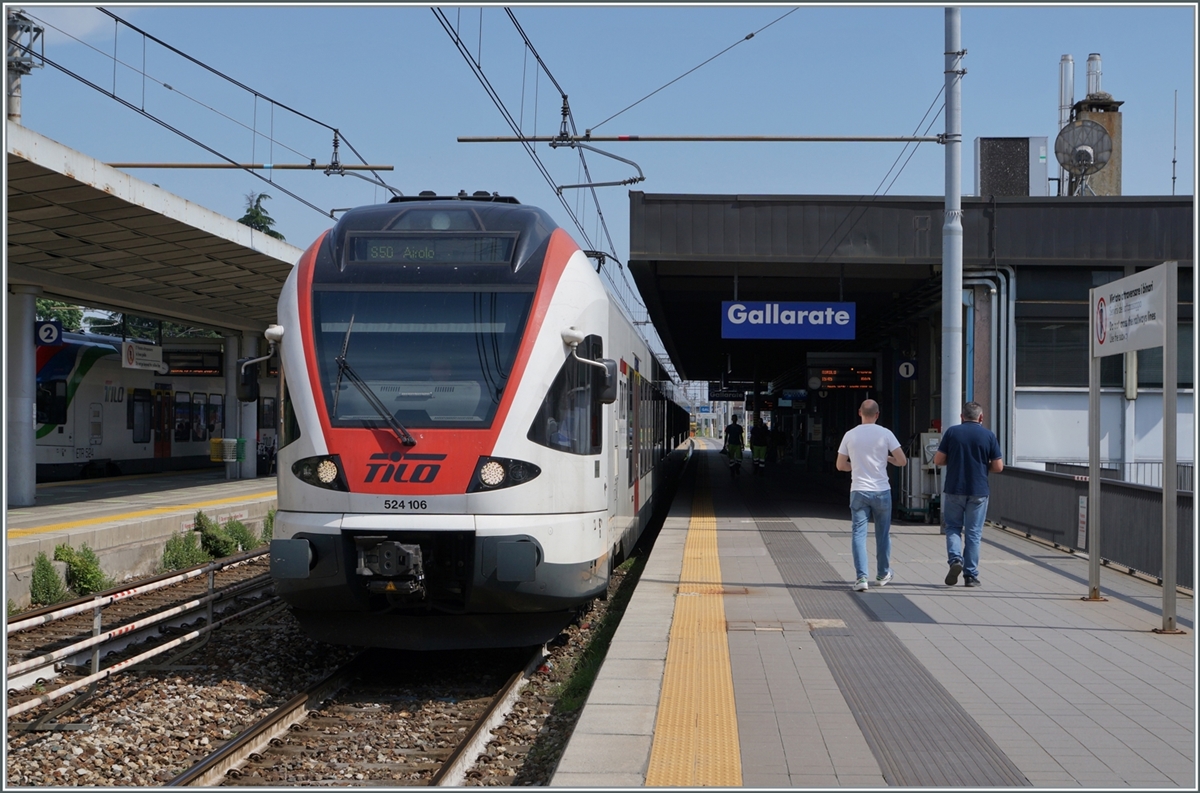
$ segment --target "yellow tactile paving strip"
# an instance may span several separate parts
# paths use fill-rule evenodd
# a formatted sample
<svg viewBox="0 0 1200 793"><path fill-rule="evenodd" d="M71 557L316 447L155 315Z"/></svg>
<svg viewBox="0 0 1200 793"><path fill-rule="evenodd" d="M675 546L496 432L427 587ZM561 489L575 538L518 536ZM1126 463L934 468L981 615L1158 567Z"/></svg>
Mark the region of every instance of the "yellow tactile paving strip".
<svg viewBox="0 0 1200 793"><path fill-rule="evenodd" d="M717 533L710 492L698 481L685 545L681 577L675 607L649 765L645 786L742 786L739 741L717 545Z"/></svg>
<svg viewBox="0 0 1200 793"><path fill-rule="evenodd" d="M184 511L194 511L202 508L258 499L275 495L275 490L271 490L220 499L201 501L188 504L180 504L77 520L39 526L8 530L6 535L10 540L41 533L65 530L104 523L108 523Z"/></svg>

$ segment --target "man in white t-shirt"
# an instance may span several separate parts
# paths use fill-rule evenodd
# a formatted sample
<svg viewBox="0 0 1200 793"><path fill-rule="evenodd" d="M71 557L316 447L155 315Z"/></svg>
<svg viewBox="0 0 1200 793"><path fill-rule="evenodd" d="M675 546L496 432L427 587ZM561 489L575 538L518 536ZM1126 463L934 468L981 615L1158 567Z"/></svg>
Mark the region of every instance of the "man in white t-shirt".
<svg viewBox="0 0 1200 793"><path fill-rule="evenodd" d="M892 431L877 424L880 410L876 401L867 398L860 407L858 413L862 423L845 434L838 450L836 469L852 474L850 505L852 521L852 554L856 575L855 591L866 591L868 587L868 562L866 546L867 521L874 518L878 586L884 586L894 578L890 566L891 488L887 472L887 463L902 467L906 465L906 457Z"/></svg>

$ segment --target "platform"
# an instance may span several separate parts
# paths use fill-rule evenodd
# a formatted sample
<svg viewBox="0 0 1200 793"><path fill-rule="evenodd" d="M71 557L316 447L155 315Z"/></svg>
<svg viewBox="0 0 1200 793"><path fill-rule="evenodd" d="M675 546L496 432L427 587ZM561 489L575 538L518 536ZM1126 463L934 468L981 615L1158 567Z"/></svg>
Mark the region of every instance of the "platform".
<svg viewBox="0 0 1200 793"><path fill-rule="evenodd" d="M223 468L197 471L44 484L37 487L35 507L7 508L5 515L6 553L6 596L21 608L29 603L29 581L35 556L44 551L52 560L55 546L66 542L76 549L85 543L99 555L102 571L118 580L155 573L167 539L191 525L198 510L221 522L233 516L256 530L276 501L276 477L226 481Z"/></svg>
<svg viewBox="0 0 1200 793"><path fill-rule="evenodd" d="M892 527L892 583L854 593L847 487L781 466L754 477L747 460L742 477L733 482L713 441L699 441L695 464L665 523L551 784L582 788L619 786L884 787L888 786L1196 789L1195 631L1192 595L1177 595L1177 635L1154 633L1162 624L1162 589L1150 581L1105 568L1100 581L1105 602L1083 601L1088 589L1088 560L989 525L984 531L979 588L947 587L945 542L937 527L895 521ZM874 571L874 539L867 543Z"/></svg>

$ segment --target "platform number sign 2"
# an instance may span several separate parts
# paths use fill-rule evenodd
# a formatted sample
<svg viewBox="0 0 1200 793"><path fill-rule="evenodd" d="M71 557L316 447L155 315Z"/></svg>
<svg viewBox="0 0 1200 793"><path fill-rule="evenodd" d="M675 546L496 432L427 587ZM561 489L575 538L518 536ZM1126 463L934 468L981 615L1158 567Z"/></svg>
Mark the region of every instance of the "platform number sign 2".
<svg viewBox="0 0 1200 793"><path fill-rule="evenodd" d="M45 346L56 345L62 343L62 328L60 320L47 320L37 322L35 328L35 341L38 346Z"/></svg>
<svg viewBox="0 0 1200 793"><path fill-rule="evenodd" d="M916 362L911 360L904 360L899 363L897 370L899 377L904 380L911 380L915 378L916 374Z"/></svg>

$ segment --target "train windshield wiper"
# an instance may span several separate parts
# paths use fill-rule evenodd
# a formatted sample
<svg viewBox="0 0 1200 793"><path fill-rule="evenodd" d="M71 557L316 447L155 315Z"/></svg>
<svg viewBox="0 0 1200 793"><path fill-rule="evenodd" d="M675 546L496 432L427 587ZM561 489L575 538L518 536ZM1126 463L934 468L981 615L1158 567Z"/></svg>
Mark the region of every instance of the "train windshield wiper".
<svg viewBox="0 0 1200 793"><path fill-rule="evenodd" d="M341 354L334 359L338 367L338 378L335 386L334 417L337 412L337 400L343 375L347 376L368 402L393 431L404 446L413 446L417 443L415 439L379 399L367 383L360 377L346 360L346 352L354 320L352 315L343 343Z"/></svg>

